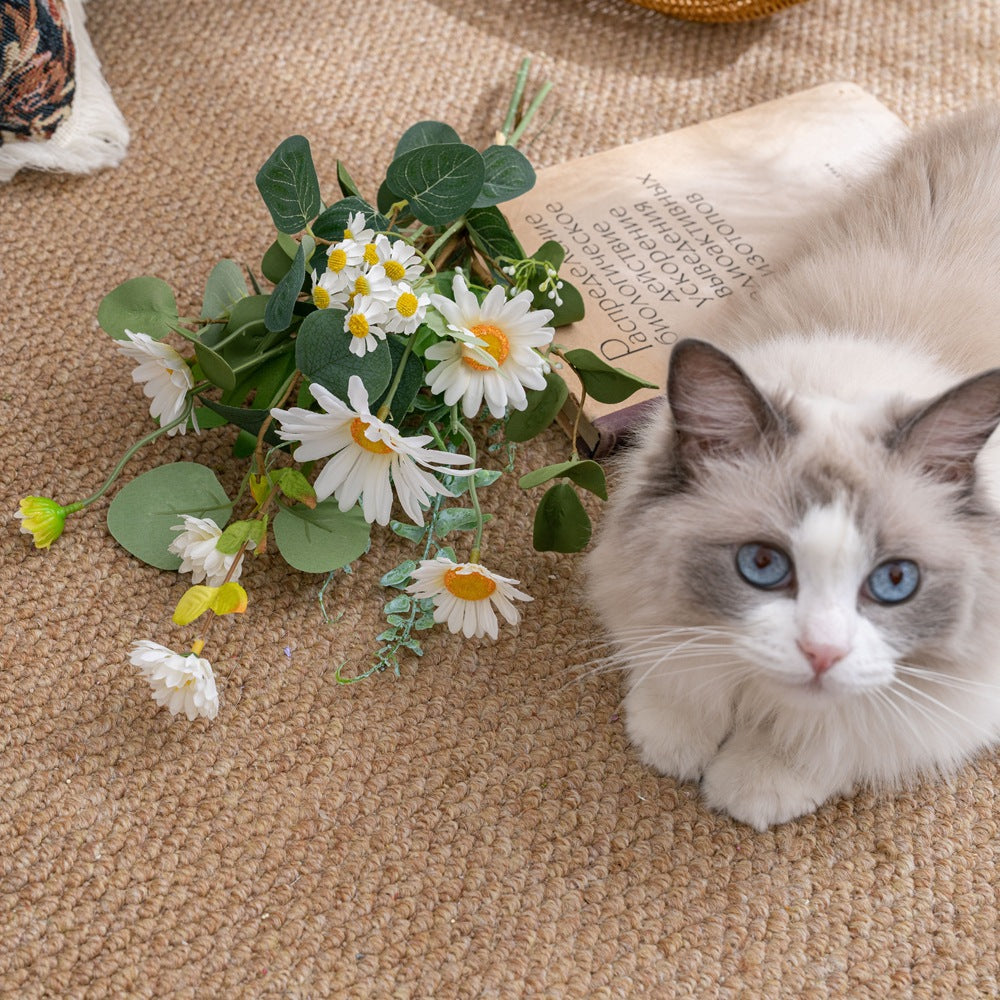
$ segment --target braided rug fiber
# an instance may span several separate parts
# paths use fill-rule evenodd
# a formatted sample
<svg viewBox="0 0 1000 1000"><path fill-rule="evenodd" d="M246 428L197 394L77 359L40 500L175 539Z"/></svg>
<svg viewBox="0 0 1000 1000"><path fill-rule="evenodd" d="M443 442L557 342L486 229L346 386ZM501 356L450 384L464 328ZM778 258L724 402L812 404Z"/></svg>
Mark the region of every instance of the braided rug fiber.
<svg viewBox="0 0 1000 1000"><path fill-rule="evenodd" d="M623 736L617 677L577 678L580 664L598 653L595 623L582 602L579 559L531 551L530 503L509 475L485 499L498 518L488 529L489 564L535 595L521 626L478 646L435 631L419 664L347 688L334 683L336 666L365 667L381 624L380 574L408 553L400 539L379 540L361 567L325 595L337 621L325 625L316 598L320 582L264 560L248 568L249 612L216 625L211 642L223 704L217 721L188 723L157 709L126 652L135 637L179 645L167 621L184 584L127 556L106 534L100 509L74 519L50 552L35 551L11 514L23 493L84 497L148 421L146 402L95 320L101 295L129 276L156 273L177 289L182 315L197 307L206 274L221 255L255 263L273 233L252 176L280 139L296 131L309 135L327 192L340 155L364 190L373 188L402 129L422 117L450 121L468 141L484 146L501 118L519 60L534 57L533 80L553 79L552 119L528 151L540 166L638 139L834 79L857 81L913 125L1000 94L1000 7L990 0L811 0L764 21L718 27L679 22L621 0L466 0L116 3L96 0L87 5L91 37L134 138L121 168L86 178L22 173L0 190L0 418L4 447L0 525L0 997L485 997L968 998L997 995L997 755L985 756L953 778L883 799L864 793L762 835L702 809L692 786L655 776L640 765ZM226 432L161 441L134 461L134 472L171 460L207 460L230 485L239 473ZM565 459L566 443L555 430L520 450L519 470Z"/></svg>

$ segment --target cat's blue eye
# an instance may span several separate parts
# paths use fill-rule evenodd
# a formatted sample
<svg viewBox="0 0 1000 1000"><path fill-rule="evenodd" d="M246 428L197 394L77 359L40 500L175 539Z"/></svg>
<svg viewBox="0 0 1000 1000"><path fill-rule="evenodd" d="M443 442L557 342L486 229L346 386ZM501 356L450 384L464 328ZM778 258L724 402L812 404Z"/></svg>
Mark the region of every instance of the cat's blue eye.
<svg viewBox="0 0 1000 1000"><path fill-rule="evenodd" d="M762 589L773 589L781 587L789 583L792 575L792 566L790 558L780 549L761 543L747 543L737 551L736 562L738 572L749 584Z"/></svg>
<svg viewBox="0 0 1000 1000"><path fill-rule="evenodd" d="M909 560L890 560L876 567L868 577L866 583L867 592L875 600L883 604L896 604L906 600L914 594L920 582L920 572L917 564Z"/></svg>

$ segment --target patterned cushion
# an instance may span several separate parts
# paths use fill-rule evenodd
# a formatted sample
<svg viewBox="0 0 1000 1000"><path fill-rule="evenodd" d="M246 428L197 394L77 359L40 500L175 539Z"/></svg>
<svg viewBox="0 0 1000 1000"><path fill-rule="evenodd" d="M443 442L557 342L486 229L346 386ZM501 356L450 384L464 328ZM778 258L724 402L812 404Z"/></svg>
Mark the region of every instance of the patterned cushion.
<svg viewBox="0 0 1000 1000"><path fill-rule="evenodd" d="M119 163L128 143L128 131L100 71L100 65L85 31L82 0L0 0L0 180L7 180L22 167L84 172Z"/></svg>

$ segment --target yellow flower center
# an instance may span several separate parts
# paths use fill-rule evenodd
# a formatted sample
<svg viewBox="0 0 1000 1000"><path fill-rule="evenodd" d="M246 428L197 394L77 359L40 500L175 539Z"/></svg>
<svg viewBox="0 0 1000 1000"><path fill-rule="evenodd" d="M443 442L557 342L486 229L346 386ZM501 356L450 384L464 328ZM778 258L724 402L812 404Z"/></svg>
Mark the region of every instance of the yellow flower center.
<svg viewBox="0 0 1000 1000"><path fill-rule="evenodd" d="M387 260L383 265L385 273L390 280L395 282L403 279L405 275L405 268L399 261L393 260Z"/></svg>
<svg viewBox="0 0 1000 1000"><path fill-rule="evenodd" d="M348 228L344 228L344 240L354 240L353 232Z"/></svg>
<svg viewBox="0 0 1000 1000"><path fill-rule="evenodd" d="M314 305L318 308L325 309L330 305L331 298L327 290L319 286L313 289L312 297Z"/></svg>
<svg viewBox="0 0 1000 1000"><path fill-rule="evenodd" d="M496 589L496 583L481 572L474 570L470 572L460 573L455 569L448 569L444 576L444 587L457 598L467 601L479 601L489 598Z"/></svg>
<svg viewBox="0 0 1000 1000"><path fill-rule="evenodd" d="M370 328L366 318L363 314L357 313L350 316L348 323L348 330L355 338L363 338L368 336Z"/></svg>
<svg viewBox="0 0 1000 1000"><path fill-rule="evenodd" d="M373 266L378 263L378 254L376 246L372 243L366 244L363 256L364 261L370 265L368 266Z"/></svg>
<svg viewBox="0 0 1000 1000"><path fill-rule="evenodd" d="M370 284L364 275L359 275L355 281L354 294L359 295L369 295L371 291Z"/></svg>
<svg viewBox="0 0 1000 1000"><path fill-rule="evenodd" d="M418 300L412 293L406 292L398 297L396 304L396 309L398 313L404 317L408 318L413 316L417 310L418 306Z"/></svg>
<svg viewBox="0 0 1000 1000"><path fill-rule="evenodd" d="M350 432L354 441L361 447L370 452L377 454L388 454L392 452L392 448L380 440L373 441L366 437L365 432L366 428L370 425L359 417L355 417L352 421L350 427Z"/></svg>
<svg viewBox="0 0 1000 1000"><path fill-rule="evenodd" d="M328 270L338 273L347 265L347 256L344 250L340 248L336 248L329 253L328 257L327 266Z"/></svg>
<svg viewBox="0 0 1000 1000"><path fill-rule="evenodd" d="M503 332L496 326L486 323L480 323L470 328L472 334L486 342L481 348L496 360L499 367L508 357L510 349L509 341ZM483 364L471 357L463 355L463 360L466 365L478 371L488 371L493 370L488 366Z"/></svg>

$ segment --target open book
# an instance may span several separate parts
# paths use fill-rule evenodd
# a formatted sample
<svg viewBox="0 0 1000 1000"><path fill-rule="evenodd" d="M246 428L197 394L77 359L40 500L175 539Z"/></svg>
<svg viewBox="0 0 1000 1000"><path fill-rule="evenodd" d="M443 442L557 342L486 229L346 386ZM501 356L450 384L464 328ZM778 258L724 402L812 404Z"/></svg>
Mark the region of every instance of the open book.
<svg viewBox="0 0 1000 1000"><path fill-rule="evenodd" d="M557 330L556 342L567 348L587 348L611 364L664 387L671 345L688 336L713 341L712 326L720 302L753 295L788 246L789 221L816 209L870 171L908 132L902 121L854 83L830 83L667 134L541 170L534 189L503 207L513 229L528 253L547 240L559 241L568 251L560 273L580 290L587 310L583 320ZM620 405L604 404L587 397L578 429L582 446L593 455L605 455L635 422L644 404L663 390L641 390ZM580 385L571 371L564 369L571 392L560 421L571 428L578 408Z"/></svg>

